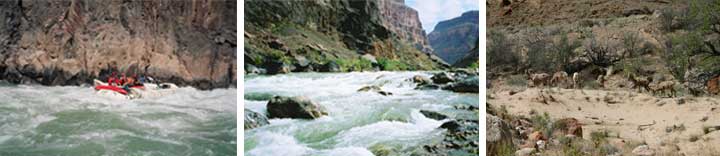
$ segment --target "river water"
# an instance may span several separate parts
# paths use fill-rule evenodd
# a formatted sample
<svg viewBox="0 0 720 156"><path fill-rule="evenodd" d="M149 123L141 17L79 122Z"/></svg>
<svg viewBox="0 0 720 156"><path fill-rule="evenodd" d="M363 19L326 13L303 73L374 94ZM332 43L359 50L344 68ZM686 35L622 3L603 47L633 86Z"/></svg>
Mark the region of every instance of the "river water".
<svg viewBox="0 0 720 156"><path fill-rule="evenodd" d="M179 88L172 94L164 96L130 100L96 94L92 88L76 86L54 87L27 85L16 85L0 84L0 155L166 155L171 156L194 155L236 155L236 127L237 89L217 89L210 91L201 91L191 88Z"/></svg>
<svg viewBox="0 0 720 156"><path fill-rule="evenodd" d="M407 80L415 75L431 76L429 72L354 72L352 73L298 73L270 76L246 76L244 88L245 108L261 113L266 115L266 105L271 95L294 96L304 96L327 108L329 115L314 120L292 119L270 119L270 124L262 127L244 131L244 154L252 156L271 156L338 155L351 156L356 155L360 156L373 155L372 151L383 151L393 155L408 155L424 145L440 141L444 130L437 128L444 122L427 118L421 114L418 110L431 110L453 115L453 106L460 104L479 106L478 94L463 94L440 90L414 90L415 84ZM383 90L395 93L391 96L384 96L371 92L356 92L360 88L369 85L381 85Z"/></svg>

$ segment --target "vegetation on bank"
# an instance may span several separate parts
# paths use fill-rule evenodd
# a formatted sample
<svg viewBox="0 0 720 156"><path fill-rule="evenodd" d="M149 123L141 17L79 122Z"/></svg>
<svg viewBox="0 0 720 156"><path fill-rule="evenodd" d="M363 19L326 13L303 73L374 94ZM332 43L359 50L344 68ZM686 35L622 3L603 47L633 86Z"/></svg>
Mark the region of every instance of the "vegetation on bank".
<svg viewBox="0 0 720 156"><path fill-rule="evenodd" d="M391 38L383 40L379 40L374 43L372 51L361 51L357 49L350 49L346 38L341 34L335 30L325 30L321 31L317 28L297 24L290 22L270 23L268 27L261 27L250 24L246 24L245 41L245 62L251 65L263 68L269 63L282 63L287 65L296 66L302 63L308 63L317 67L325 65L331 62L337 64L342 72L382 70L390 71L407 70L433 70L442 68L442 66L436 62L432 61L430 56L408 44L396 38ZM373 61L363 58L361 54L370 54L375 57Z"/></svg>

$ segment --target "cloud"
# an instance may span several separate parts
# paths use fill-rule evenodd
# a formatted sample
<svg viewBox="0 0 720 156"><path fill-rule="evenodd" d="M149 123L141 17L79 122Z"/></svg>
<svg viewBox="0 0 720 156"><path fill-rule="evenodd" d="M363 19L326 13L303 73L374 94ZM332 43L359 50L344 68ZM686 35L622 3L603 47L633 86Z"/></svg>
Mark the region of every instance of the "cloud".
<svg viewBox="0 0 720 156"><path fill-rule="evenodd" d="M406 5L411 7L418 11L420 20L422 23L423 29L426 30L426 33L430 33L438 22L460 16L464 12L471 10L479 10L479 2L476 0L406 0Z"/></svg>

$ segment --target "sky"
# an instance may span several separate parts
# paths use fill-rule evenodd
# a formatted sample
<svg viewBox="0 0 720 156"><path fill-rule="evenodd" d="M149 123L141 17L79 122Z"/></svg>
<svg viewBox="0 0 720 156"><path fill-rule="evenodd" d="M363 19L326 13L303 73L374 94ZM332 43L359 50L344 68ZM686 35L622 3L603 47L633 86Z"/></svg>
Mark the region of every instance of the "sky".
<svg viewBox="0 0 720 156"><path fill-rule="evenodd" d="M438 22L458 17L464 12L472 10L479 10L479 0L406 0L405 4L413 8L418 11L420 20L422 23L423 28L428 35L433 30L435 26Z"/></svg>

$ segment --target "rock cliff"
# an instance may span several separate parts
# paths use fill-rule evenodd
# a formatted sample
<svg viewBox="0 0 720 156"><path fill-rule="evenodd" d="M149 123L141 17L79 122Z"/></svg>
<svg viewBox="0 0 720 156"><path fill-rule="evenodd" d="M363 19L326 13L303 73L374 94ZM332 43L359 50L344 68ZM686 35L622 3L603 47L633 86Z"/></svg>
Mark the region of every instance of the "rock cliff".
<svg viewBox="0 0 720 156"><path fill-rule="evenodd" d="M431 45L437 55L450 64L454 64L468 54L473 47L475 46L478 39L478 33L479 29L478 25L479 15L479 11L469 11L464 13L459 17L444 21L439 22L434 29L428 36Z"/></svg>
<svg viewBox="0 0 720 156"><path fill-rule="evenodd" d="M117 71L129 74L148 74L160 80L206 89L221 87L228 87L236 85L236 1L230 1L104 1L82 0L56 1L33 1L8 0L0 2L0 22L0 43L0 79L15 83L39 83L45 85L75 85L92 82L92 79L104 77L111 71Z"/></svg>
<svg viewBox="0 0 720 156"><path fill-rule="evenodd" d="M271 74L292 72L315 71L337 71L326 69L332 66L338 66L338 71L389 70L427 70L441 68L448 65L432 54L427 45L426 39L421 37L423 33L417 16L417 12L406 6L400 0L369 0L365 1L349 0L338 0L326 1L322 0L306 1L271 1L255 0L245 2L245 46L244 50L246 67L256 67L264 69Z"/></svg>

